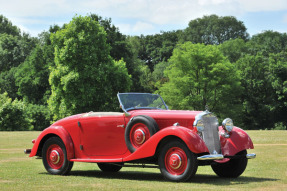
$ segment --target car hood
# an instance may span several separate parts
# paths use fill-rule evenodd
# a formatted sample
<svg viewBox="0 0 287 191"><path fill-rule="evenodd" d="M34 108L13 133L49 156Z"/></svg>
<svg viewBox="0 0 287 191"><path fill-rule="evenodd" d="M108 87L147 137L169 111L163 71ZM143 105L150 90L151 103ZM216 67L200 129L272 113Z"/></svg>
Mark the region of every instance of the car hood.
<svg viewBox="0 0 287 191"><path fill-rule="evenodd" d="M180 126L191 127L193 126L193 124L196 115L202 112L203 111L194 111L176 110L132 110L134 111L129 111L130 115L131 113L131 117L139 115L146 115L151 117L156 120L157 124L158 124L160 129L164 128L168 126L172 126L175 123L179 123Z"/></svg>
<svg viewBox="0 0 287 191"><path fill-rule="evenodd" d="M76 114L78 115L73 115L59 120L52 124L52 126L62 126L66 124L68 124L72 122L76 121L84 114Z"/></svg>

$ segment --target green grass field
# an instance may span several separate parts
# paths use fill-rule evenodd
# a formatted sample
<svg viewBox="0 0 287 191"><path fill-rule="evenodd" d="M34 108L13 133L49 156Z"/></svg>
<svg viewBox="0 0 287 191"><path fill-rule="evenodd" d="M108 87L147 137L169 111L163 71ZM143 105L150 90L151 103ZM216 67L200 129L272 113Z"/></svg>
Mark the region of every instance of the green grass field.
<svg viewBox="0 0 287 191"><path fill-rule="evenodd" d="M251 190L287 190L287 131L247 131L254 143L256 149L247 152L257 154L257 158L249 161L247 168L243 174L239 178L233 179L225 179L217 177L209 166L199 167L196 175L191 182L181 183L176 183L165 181L161 175L159 169L128 168L124 168L118 173L112 174L100 172L96 164L90 163L75 163L70 175L66 176L58 176L47 174L41 161L23 154L23 149L32 147L31 140L36 138L41 132L0 132L0 190Z"/></svg>

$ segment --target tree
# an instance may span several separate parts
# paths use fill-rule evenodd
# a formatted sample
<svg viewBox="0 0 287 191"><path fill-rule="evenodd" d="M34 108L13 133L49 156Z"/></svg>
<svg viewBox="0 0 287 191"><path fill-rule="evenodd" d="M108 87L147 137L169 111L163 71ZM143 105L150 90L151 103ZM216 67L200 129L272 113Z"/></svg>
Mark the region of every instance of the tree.
<svg viewBox="0 0 287 191"><path fill-rule="evenodd" d="M216 15L211 15L209 16L205 16L202 18L198 18L189 22L189 26L185 30L183 36L183 41L190 41L194 43L200 43L217 45L231 39L241 38L245 41L249 39L249 35L245 26L242 21L238 21L235 17L231 16L220 17Z"/></svg>
<svg viewBox="0 0 287 191"><path fill-rule="evenodd" d="M47 105L47 99L50 94L49 75L50 74L49 67L53 65L53 60L54 56L53 51L53 47L48 45L41 46L39 44L32 52L28 58L19 66L15 75L16 83L18 87L18 93L24 99L30 103L36 104Z"/></svg>
<svg viewBox="0 0 287 191"><path fill-rule="evenodd" d="M12 101L12 99L8 97L8 93L2 93L4 94L0 94L0 130L5 131L29 130L32 129L31 121L30 120L25 112L26 107L24 103L20 101L16 100Z"/></svg>
<svg viewBox="0 0 287 191"><path fill-rule="evenodd" d="M239 59L236 64L239 70L240 70L241 82L243 89L242 101L243 105L243 121L247 129L253 129L272 128L274 124L274 113L270 110L270 106L273 105L275 95L275 91L273 90L270 78L268 59L261 54L263 53L259 53L256 55L246 55Z"/></svg>
<svg viewBox="0 0 287 191"><path fill-rule="evenodd" d="M30 53L36 45L38 41L34 38L26 34L23 34L23 36L15 36L7 34L0 34L0 71L7 71L13 67L16 67L20 65Z"/></svg>
<svg viewBox="0 0 287 191"><path fill-rule="evenodd" d="M251 40L247 43L248 45L248 52L251 54L256 55L258 51L259 52L262 52L264 56L268 57L268 55L272 53L277 54L283 51L287 51L287 34L285 33L281 33L273 31L265 31L265 32L258 34L252 36Z"/></svg>
<svg viewBox="0 0 287 191"><path fill-rule="evenodd" d="M100 16L95 14L90 14L89 16L94 20L98 22L103 27L107 34L107 42L110 46L111 47L110 54L115 60L119 60L123 58L124 58L125 61L129 60L131 56L132 56L126 40L126 36L122 34L116 26L112 24L112 20L109 18L104 19Z"/></svg>
<svg viewBox="0 0 287 191"><path fill-rule="evenodd" d="M17 72L17 67L14 67L7 71L5 71L0 73L0 84L1 90L0 88L0 93L4 93L4 92L8 94L8 95L12 100L16 99L20 99L22 98L21 96L17 94L18 88L15 81L15 76Z"/></svg>
<svg viewBox="0 0 287 191"><path fill-rule="evenodd" d="M269 57L269 72L270 76L268 79L270 80L272 88L275 93L275 97L273 102L272 100L270 107L270 111L274 112L274 125L276 125L276 123L282 123L284 124L286 130L287 122L287 117L286 119L287 113L287 54L284 50L280 53L276 54L270 54Z"/></svg>
<svg viewBox="0 0 287 191"><path fill-rule="evenodd" d="M112 20L109 18L103 18L95 14L91 14L90 17L94 20L98 22L104 29L107 34L107 43L111 46L110 54L113 59L118 60L124 59L128 72L131 76L132 81L132 85L131 90L134 91L150 91L145 87L148 87L143 78L148 73L150 73L145 66L144 62L138 59L138 42L139 42L137 37L128 37L122 34L116 26L112 24Z"/></svg>
<svg viewBox="0 0 287 191"><path fill-rule="evenodd" d="M149 67L152 72L153 72L155 65L159 63L160 62L167 61L170 57L172 54L172 52L178 42L179 36L181 32L178 30L179 31L162 32L159 34L143 36L143 35L139 37L140 45L139 49L138 50L138 57L146 63Z"/></svg>
<svg viewBox="0 0 287 191"><path fill-rule="evenodd" d="M232 39L224 42L220 45L220 49L224 55L225 56L226 56L231 63L235 63L240 57L248 52L248 47L246 44L244 40L237 38L239 39Z"/></svg>
<svg viewBox="0 0 287 191"><path fill-rule="evenodd" d="M240 92L240 85L238 73L235 68L223 55L217 46L198 44L193 44L190 42L186 42L186 43L178 45L169 61L171 64L165 71L165 75L167 76L169 81L160 86L158 91L172 108L178 109L197 110L204 110L206 105L208 105L209 109L214 112L220 117L228 115L227 116L239 119L238 112L240 110L240 106L237 92Z"/></svg>
<svg viewBox="0 0 287 191"><path fill-rule="evenodd" d="M13 25L7 18L2 15L0 15L0 34L6 34L14 36L20 36L20 29L18 27Z"/></svg>
<svg viewBox="0 0 287 191"><path fill-rule="evenodd" d="M270 31L266 31L264 32L253 36L245 45L245 50L240 59L236 63L236 65L241 74L241 83L244 90L242 96L243 109L243 114L242 118L248 129L272 129L278 124L287 125L286 116L287 91L286 90L287 63L286 56L286 43L287 37L286 33L281 33ZM226 46L226 51L228 52L227 48Z"/></svg>
<svg viewBox="0 0 287 191"><path fill-rule="evenodd" d="M129 90L131 83L124 61L114 61L110 55L110 47L106 41L106 33L99 23L88 17L77 16L69 24L65 25L63 29L51 35L52 44L55 48L55 66L51 67L51 71L49 81L51 85L52 93L48 101L50 109L54 114L54 119L58 119L72 114L90 111L101 111L114 110L117 106L115 105L116 101L116 93Z"/></svg>
<svg viewBox="0 0 287 191"><path fill-rule="evenodd" d="M2 72L10 70L13 67L17 67L20 63L24 61L25 58L23 54L22 53L19 41L20 41L20 37L6 34L1 34L0 37L0 71Z"/></svg>

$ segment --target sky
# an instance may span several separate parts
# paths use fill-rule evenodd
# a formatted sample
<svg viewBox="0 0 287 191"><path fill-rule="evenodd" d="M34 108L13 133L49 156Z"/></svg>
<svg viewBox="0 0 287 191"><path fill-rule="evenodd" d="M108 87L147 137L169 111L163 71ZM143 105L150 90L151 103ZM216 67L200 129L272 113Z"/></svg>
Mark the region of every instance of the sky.
<svg viewBox="0 0 287 191"><path fill-rule="evenodd" d="M11 21L14 25L18 26L21 30L33 36L37 36L44 31L48 31L50 26L55 24L61 26L65 23L69 23L75 15L80 15L85 16L91 13L96 14L105 18L111 18L114 25L119 28L120 32L126 35L142 35L156 34L162 31L169 31L181 29L185 29L188 25L189 21L208 15L215 14L219 16L233 16L244 23L247 28L247 32L251 35L257 34L267 30L277 31L283 33L287 33L287 0L77 0L0 0L0 13Z"/></svg>

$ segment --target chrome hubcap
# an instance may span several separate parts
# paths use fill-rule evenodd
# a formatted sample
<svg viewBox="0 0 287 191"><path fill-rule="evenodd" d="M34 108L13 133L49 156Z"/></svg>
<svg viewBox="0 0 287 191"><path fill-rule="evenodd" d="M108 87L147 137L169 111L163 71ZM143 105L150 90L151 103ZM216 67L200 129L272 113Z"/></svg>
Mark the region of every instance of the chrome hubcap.
<svg viewBox="0 0 287 191"><path fill-rule="evenodd" d="M52 150L50 156L50 161L54 164L55 164L59 163L60 159L60 156L57 150Z"/></svg>
<svg viewBox="0 0 287 191"><path fill-rule="evenodd" d="M173 154L170 156L169 163L171 168L174 169L179 169L181 167L182 161L181 157L177 154Z"/></svg>
<svg viewBox="0 0 287 191"><path fill-rule="evenodd" d="M137 145L138 143L139 145L143 143L145 140L145 134L143 130L139 129L137 129L134 134L134 139Z"/></svg>

